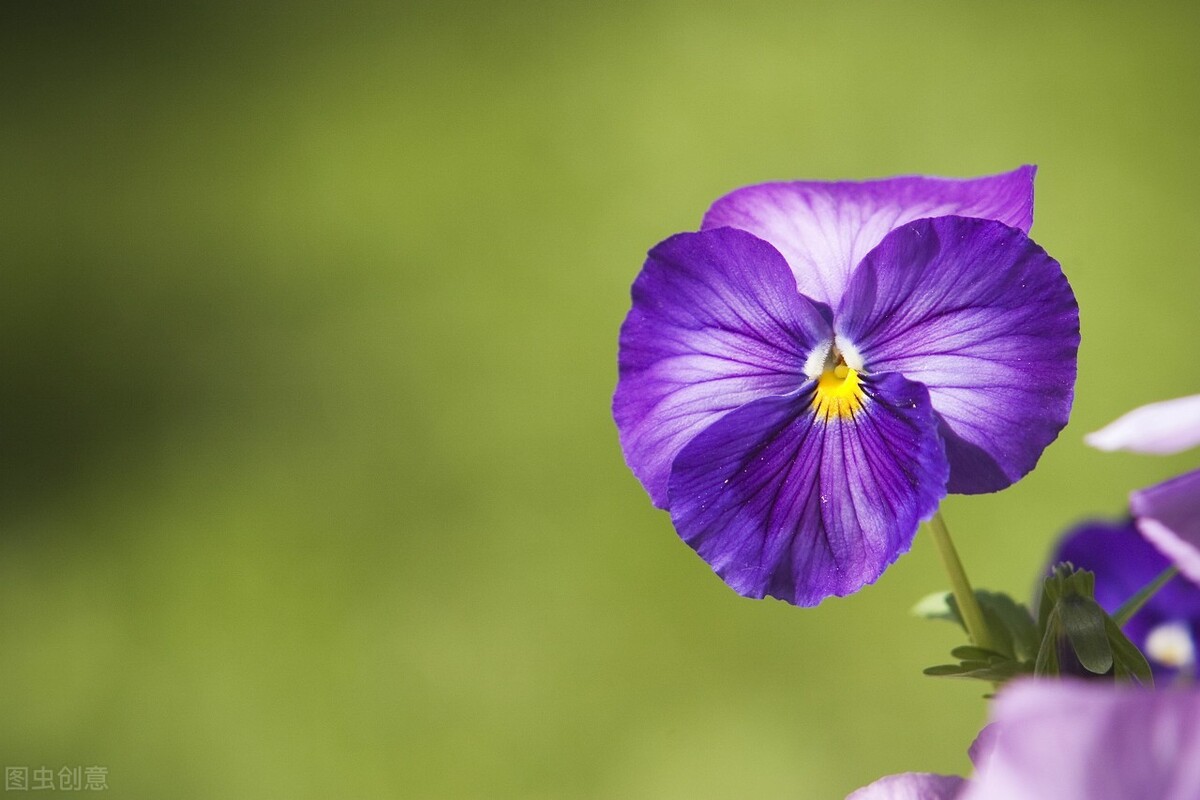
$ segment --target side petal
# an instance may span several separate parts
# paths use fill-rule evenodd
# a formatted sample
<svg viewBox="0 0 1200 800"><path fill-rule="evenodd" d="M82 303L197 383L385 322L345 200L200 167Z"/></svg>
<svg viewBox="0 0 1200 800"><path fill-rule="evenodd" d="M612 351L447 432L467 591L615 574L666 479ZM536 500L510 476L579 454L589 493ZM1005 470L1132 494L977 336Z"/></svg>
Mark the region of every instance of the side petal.
<svg viewBox="0 0 1200 800"><path fill-rule="evenodd" d="M951 467L950 493L981 493L1004 488L1028 473L1068 420L1073 397L1079 336L1078 306L1058 263L1017 229L992 221L951 216L910 222L890 234L859 264L836 316L838 339L844 351L858 351L866 371L899 372L926 385L941 421Z"/></svg>
<svg viewBox="0 0 1200 800"><path fill-rule="evenodd" d="M761 398L730 413L693 439L676 458L670 481L670 512L679 535L738 593L755 599L770 595L796 605L813 606L829 595L845 596L876 580L888 565L909 548L919 523L932 515L944 494L948 469L926 389L897 375L880 375L861 382L865 398L852 417L820 416L814 411L815 381L790 396Z"/></svg>
<svg viewBox="0 0 1200 800"><path fill-rule="evenodd" d="M966 785L966 781L959 777L927 773L904 773L884 777L867 786L852 792L845 800L954 800Z"/></svg>
<svg viewBox="0 0 1200 800"><path fill-rule="evenodd" d="M1084 440L1088 445L1104 451L1125 450L1142 453L1167 455L1184 451L1200 444L1200 394L1145 405L1130 411L1105 427L1085 436Z"/></svg>
<svg viewBox="0 0 1200 800"><path fill-rule="evenodd" d="M1130 493L1130 507L1139 530L1153 545L1179 568L1180 572L1194 582L1200 583L1200 470L1195 470L1151 487Z"/></svg>
<svg viewBox="0 0 1200 800"><path fill-rule="evenodd" d="M972 179L953 179L912 176L860 182L780 182L759 184L739 189L716 200L703 219L702 229L728 226L747 230L775 245L791 265L800 293L836 307L854 266L892 230L914 219L951 215L994 219L1027 232L1032 223L1035 166L1024 166L1008 173Z"/></svg>
<svg viewBox="0 0 1200 800"><path fill-rule="evenodd" d="M620 332L619 378L612 406L626 460L657 506L666 508L669 468L679 450L696 434L729 411L759 397L791 393L804 382L803 366L810 350L830 336L829 324L816 306L796 293L787 265L780 254L767 243L741 230L721 229L675 236L654 247L632 287L632 307Z"/></svg>
<svg viewBox="0 0 1200 800"><path fill-rule="evenodd" d="M1010 684L1000 693L992 708L992 720L997 729L990 750L962 796L963 800L1012 800L1016 798L1052 798L1056 800L1129 800L1134 797L1161 800L1192 800L1200 796L1200 691L1175 689L1152 691L1098 682L1029 679Z"/></svg>

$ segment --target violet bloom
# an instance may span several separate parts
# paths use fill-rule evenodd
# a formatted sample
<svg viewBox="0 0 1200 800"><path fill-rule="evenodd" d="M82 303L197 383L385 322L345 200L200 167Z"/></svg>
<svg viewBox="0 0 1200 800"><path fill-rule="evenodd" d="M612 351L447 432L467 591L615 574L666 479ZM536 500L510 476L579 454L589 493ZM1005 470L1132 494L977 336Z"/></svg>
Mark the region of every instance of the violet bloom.
<svg viewBox="0 0 1200 800"><path fill-rule="evenodd" d="M976 763L976 773L959 800L1131 800L1138 797L1159 800L1194 800L1200 797L1200 691L1192 689L1149 690L1128 685L1064 680L1025 680L1012 683L1001 692L993 706L985 751Z"/></svg>
<svg viewBox="0 0 1200 800"><path fill-rule="evenodd" d="M1200 689L1147 690L1119 684L1065 680L1023 679L1005 686L992 706L991 721L971 751L976 773L970 781L921 773L893 775L851 794L846 800L1038 800L1194 800L1200 796Z"/></svg>
<svg viewBox="0 0 1200 800"><path fill-rule="evenodd" d="M1139 530L1193 582L1200 583L1200 468L1145 489L1130 493L1130 507ZM1130 450L1136 452L1163 454L1177 453L1200 444L1200 394L1151 404L1133 410L1104 428L1085 437L1088 444L1103 450Z"/></svg>
<svg viewBox="0 0 1200 800"><path fill-rule="evenodd" d="M1051 561L1052 566L1065 561L1095 574L1095 600L1110 614L1165 570L1171 563L1153 545L1139 534L1131 519L1120 523L1091 522L1075 528L1060 541ZM1200 631L1200 588L1182 577L1176 577L1163 586L1123 627L1125 634L1146 655L1158 683L1168 682L1178 674L1194 674Z"/></svg>
<svg viewBox="0 0 1200 800"><path fill-rule="evenodd" d="M721 198L707 212L700 232L679 234L654 247L632 288L633 305L621 330L614 412L626 460L657 506L668 510L679 535L736 591L750 597L774 596L798 605L814 605L827 596L848 594L875 580L910 545L920 521L930 518L947 492L976 493L1003 489L1027 473L1066 423L1072 399L1079 336L1077 303L1057 263L1025 235L1032 221L1032 166L972 181L909 177L859 183L777 183L748 187Z"/></svg>

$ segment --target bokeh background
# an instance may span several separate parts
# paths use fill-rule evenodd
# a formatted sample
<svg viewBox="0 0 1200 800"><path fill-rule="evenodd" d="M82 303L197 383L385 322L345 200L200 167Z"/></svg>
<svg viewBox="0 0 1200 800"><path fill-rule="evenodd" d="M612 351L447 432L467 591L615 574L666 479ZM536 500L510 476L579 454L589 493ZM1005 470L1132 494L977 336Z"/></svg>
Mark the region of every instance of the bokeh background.
<svg viewBox="0 0 1200 800"><path fill-rule="evenodd" d="M965 749L986 714L980 687L922 677L961 637L907 615L915 600L945 584L926 536L872 588L809 610L736 597L682 544L624 466L609 413L619 327L645 250L670 233L695 228L710 200L739 185L771 179L983 174L1039 163L1036 239L1062 262L1082 304L1083 344L1074 420L1028 479L999 495L949 499L945 510L975 584L1026 596L1056 532L1087 514L1120 514L1126 493L1196 462L1089 452L1080 436L1139 403L1200 391L1196 349L1200 284L1200 54L1196 10L1170 3L753 2L540 3L4 4L0 56L0 761L9 766L106 765L111 797L835 798L890 771L968 771Z"/></svg>

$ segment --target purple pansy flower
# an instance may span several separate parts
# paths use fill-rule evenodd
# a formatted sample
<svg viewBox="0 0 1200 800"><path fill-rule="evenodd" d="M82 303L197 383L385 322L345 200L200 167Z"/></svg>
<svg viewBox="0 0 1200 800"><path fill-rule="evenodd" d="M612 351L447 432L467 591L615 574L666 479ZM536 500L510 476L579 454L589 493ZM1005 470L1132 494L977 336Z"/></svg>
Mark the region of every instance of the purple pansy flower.
<svg viewBox="0 0 1200 800"><path fill-rule="evenodd" d="M1147 690L1126 685L1066 680L1024 680L1004 688L993 705L986 748L976 763L976 774L960 797L964 800L1128 800L1135 798L1162 800L1194 800L1200 796L1200 691L1189 689Z"/></svg>
<svg viewBox="0 0 1200 800"><path fill-rule="evenodd" d="M681 537L737 592L752 597L774 596L798 605L813 605L830 595L846 595L873 581L909 546L919 523L932 515L946 492L975 493L1001 490L1027 473L1067 421L1072 398L1079 337L1077 303L1057 263L1025 235L1032 221L1032 166L972 181L909 177L859 183L774 183L740 189L714 203L698 232L679 234L654 247L633 286L631 310L622 327L614 412L626 460L657 506L668 510Z"/></svg>
<svg viewBox="0 0 1200 800"><path fill-rule="evenodd" d="M847 800L1129 800L1140 797L1158 800L1193 800L1200 796L1200 690L1179 688L1154 691L1118 684L1062 680L1022 679L1006 686L993 704L990 723L970 750L976 772L970 781L922 773L907 773L887 777L850 795Z"/></svg>
<svg viewBox="0 0 1200 800"><path fill-rule="evenodd" d="M1095 573L1095 600L1110 614L1166 569L1171 562L1137 532L1132 519L1119 523L1089 522L1067 533L1059 543L1050 564L1066 562ZM1146 655L1158 683L1169 681L1177 675L1194 673L1200 630L1200 587L1181 577L1176 577L1163 586L1123 627L1125 634Z"/></svg>
<svg viewBox="0 0 1200 800"><path fill-rule="evenodd" d="M1145 489L1130 494L1130 508L1139 530L1193 582L1200 583L1200 468ZM1086 443L1103 450L1130 450L1136 452L1163 454L1177 453L1200 444L1200 394L1142 406L1124 415L1106 427L1085 437Z"/></svg>

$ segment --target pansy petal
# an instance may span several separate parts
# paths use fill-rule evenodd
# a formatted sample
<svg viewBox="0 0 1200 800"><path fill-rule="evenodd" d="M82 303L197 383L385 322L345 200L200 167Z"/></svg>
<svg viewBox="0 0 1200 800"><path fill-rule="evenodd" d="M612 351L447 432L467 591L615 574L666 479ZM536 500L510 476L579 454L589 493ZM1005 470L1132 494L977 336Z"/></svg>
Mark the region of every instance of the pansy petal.
<svg viewBox="0 0 1200 800"><path fill-rule="evenodd" d="M762 398L731 412L694 438L675 459L670 482L670 511L678 534L738 593L751 597L773 596L797 605L812 606L831 595L846 595L877 579L887 566L909 548L919 522L931 517L944 493L948 469L926 389L897 375L876 375L861 384L866 398L851 416L819 416L814 410L817 385L812 381L790 396Z"/></svg>
<svg viewBox="0 0 1200 800"><path fill-rule="evenodd" d="M1140 532L1179 568L1180 572L1194 582L1200 583L1200 470L1195 470L1151 487L1130 493L1130 507Z"/></svg>
<svg viewBox="0 0 1200 800"><path fill-rule="evenodd" d="M951 466L950 493L978 493L1003 489L1031 470L1044 450L1067 422L1073 396L1079 335L1078 307L1059 265L1019 230L994 221L954 217L913 221L892 232L859 264L836 315L839 347L860 357L867 372L898 372L927 386L940 419Z"/></svg>
<svg viewBox="0 0 1200 800"><path fill-rule="evenodd" d="M1127 413L1103 428L1084 437L1085 442L1091 446L1104 451L1123 450L1153 454L1174 454L1200 445L1200 394L1144 405Z"/></svg>
<svg viewBox="0 0 1200 800"><path fill-rule="evenodd" d="M612 407L627 462L658 507L666 507L669 469L678 451L695 435L730 410L762 396L791 393L804 382L803 369L808 352L831 335L828 323L818 307L796 293L787 265L780 254L767 243L741 230L722 229L674 236L654 247L632 288L633 305L620 331L619 381Z"/></svg>
<svg viewBox="0 0 1200 800"><path fill-rule="evenodd" d="M1032 223L1034 166L1024 166L1012 172L973 179L953 179L911 176L861 182L781 182L760 184L739 189L717 200L704 217L702 229L729 226L749 231L778 247L792 267L800 293L835 307L839 301L853 268L893 229L914 219L951 215L995 219L1027 232Z"/></svg>
<svg viewBox="0 0 1200 800"><path fill-rule="evenodd" d="M926 773L903 773L884 777L867 786L852 792L845 800L954 800L967 783L961 777Z"/></svg>
<svg viewBox="0 0 1200 800"><path fill-rule="evenodd" d="M1141 798L1160 800L1194 800L1200 796L1200 691L1171 689L1153 691L1101 682L1026 679L1006 686L993 705L992 718L997 730L990 749L962 796L963 800L1125 800Z"/></svg>

